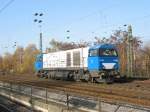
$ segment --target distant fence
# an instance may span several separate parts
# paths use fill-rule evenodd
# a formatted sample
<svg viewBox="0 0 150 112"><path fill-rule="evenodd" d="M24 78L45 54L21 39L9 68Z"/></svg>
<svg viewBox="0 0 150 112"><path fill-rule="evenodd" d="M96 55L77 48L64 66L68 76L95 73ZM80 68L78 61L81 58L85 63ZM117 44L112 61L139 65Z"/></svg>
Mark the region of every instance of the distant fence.
<svg viewBox="0 0 150 112"><path fill-rule="evenodd" d="M3 93L8 94L10 98L12 96L17 97L18 93L20 95L24 95L30 97L30 101L31 105L34 105L34 101L37 100L43 102L48 105L49 105L49 102L53 102L58 104L60 105L64 105L65 109L70 110L78 110L77 112L83 111L86 112L120 112L124 111L127 112L131 112L131 110L137 112L137 110L140 110L140 112L149 112L150 110L150 108L146 108L135 105L131 105L126 103L120 102L107 102L103 100L100 98L91 98L83 96L75 95L75 94L64 91L59 91L41 87L37 87L29 85L24 85L9 83L4 82L0 82L0 91L1 95ZM62 111L60 112L63 112L63 108ZM16 95L11 95L14 94Z"/></svg>

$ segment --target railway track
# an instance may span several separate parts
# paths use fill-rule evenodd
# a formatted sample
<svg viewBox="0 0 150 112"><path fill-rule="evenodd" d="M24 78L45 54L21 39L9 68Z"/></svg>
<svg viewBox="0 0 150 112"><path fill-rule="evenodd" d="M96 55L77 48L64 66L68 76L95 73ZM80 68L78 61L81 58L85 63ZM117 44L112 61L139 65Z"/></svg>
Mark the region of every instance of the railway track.
<svg viewBox="0 0 150 112"><path fill-rule="evenodd" d="M13 100L11 100L6 97L0 95L0 112L40 112L36 110L26 106Z"/></svg>
<svg viewBox="0 0 150 112"><path fill-rule="evenodd" d="M135 88L137 89L133 88L135 89L132 88L128 89L130 88L120 87L108 87L105 85L95 85L94 83L94 85L82 83L77 83L67 82L59 81L59 83L53 81L54 82L42 81L33 81L25 80L23 81L19 79L14 81L16 82L14 83L18 83L27 84L36 85L41 87L43 86L48 88L51 87L51 88L53 87L57 87L61 89L62 88L67 88L78 89L86 91L91 91L99 93L104 93L113 94L120 95L129 96L129 92L130 94L130 96L134 97L138 96L138 97L147 99L148 98L149 100L149 96L150 90L142 90ZM13 82L13 79L12 81L8 80L10 81L8 82ZM121 92L124 91L124 93Z"/></svg>
<svg viewBox="0 0 150 112"><path fill-rule="evenodd" d="M16 79L15 78L15 82L11 79L9 80L3 79L4 82L6 82L25 85L30 85L38 87L43 87L48 89L49 90L55 90L68 92L72 94L80 95L89 97L100 98L106 101L111 102L118 102L118 101L139 105L143 106L150 107L150 95L149 97L150 92L149 90L141 91L142 90L137 90L132 88L130 89L126 87L119 88L115 87L110 87L110 88L105 85L98 86L97 84L91 85L92 84L78 83L73 82L55 81L51 81L39 80L41 81L34 80L24 79L26 78L18 79L20 78Z"/></svg>
<svg viewBox="0 0 150 112"><path fill-rule="evenodd" d="M129 90L128 91L116 89L108 89L97 87L82 86L81 84L79 87L79 84L75 85L77 84L71 85L65 85L64 87L64 85L60 83L61 84L46 83L48 82L38 83L33 83L29 82L24 84L29 84L35 86L50 88L51 89L65 91L70 92L72 93L81 95L85 96L89 96L97 98L97 97L107 100L105 99L114 101L121 101L135 104L139 105L150 106L150 101L149 92L147 93L143 92L145 93L140 93Z"/></svg>
<svg viewBox="0 0 150 112"><path fill-rule="evenodd" d="M2 104L0 104L0 111L3 112L13 112L13 111L9 109L9 108Z"/></svg>
<svg viewBox="0 0 150 112"><path fill-rule="evenodd" d="M140 82L133 83L119 84L107 85L103 84L89 83L91 84L87 83L85 83L79 82L81 83L72 82L64 81L64 82L62 80L61 84L63 82L63 83L65 82L65 84L69 84L67 85L75 83L77 85L78 83L78 86L82 86L80 85L85 86L83 85L87 86L88 84L88 86L93 88L94 87L101 87L101 89L104 88L106 88L110 90L111 89L119 89L117 88L125 90L141 91L143 92L148 91L150 92L150 86L148 83L147 85L139 83ZM45 80L40 80L37 78L31 78L31 80L28 76L28 78L21 77L17 78L7 78L9 77L5 78L7 77L1 79L1 78L0 76L0 80L4 80L7 81L11 80L15 80L15 82L40 82L38 81L42 82L40 81L48 82L48 83L52 82L57 84L58 81L56 80L49 80L51 81L47 80L43 79Z"/></svg>

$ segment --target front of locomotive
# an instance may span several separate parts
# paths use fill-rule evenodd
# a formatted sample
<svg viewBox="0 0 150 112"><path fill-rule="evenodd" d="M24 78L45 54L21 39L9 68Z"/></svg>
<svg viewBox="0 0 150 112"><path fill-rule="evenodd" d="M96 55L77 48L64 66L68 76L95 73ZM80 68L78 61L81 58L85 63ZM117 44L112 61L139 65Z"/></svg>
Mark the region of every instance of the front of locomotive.
<svg viewBox="0 0 150 112"><path fill-rule="evenodd" d="M102 80L112 81L117 77L119 77L119 59L116 47L114 45L110 44L102 44L100 45L94 46L89 49L88 66L88 68L92 75L93 74L94 74L94 78L99 82L104 81Z"/></svg>

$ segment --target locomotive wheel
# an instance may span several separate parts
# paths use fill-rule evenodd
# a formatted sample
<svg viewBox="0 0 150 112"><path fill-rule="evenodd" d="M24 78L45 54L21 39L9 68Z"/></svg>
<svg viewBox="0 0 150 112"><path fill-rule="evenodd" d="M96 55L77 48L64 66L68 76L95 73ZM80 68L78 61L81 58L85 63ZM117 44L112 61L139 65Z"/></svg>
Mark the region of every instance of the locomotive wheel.
<svg viewBox="0 0 150 112"><path fill-rule="evenodd" d="M40 77L40 73L38 71L37 73L36 71L35 76Z"/></svg>
<svg viewBox="0 0 150 112"><path fill-rule="evenodd" d="M68 75L68 80L74 80L74 75L71 71Z"/></svg>
<svg viewBox="0 0 150 112"><path fill-rule="evenodd" d="M86 82L90 82L91 81L91 77L89 73L86 73L84 76L84 78Z"/></svg>
<svg viewBox="0 0 150 112"><path fill-rule="evenodd" d="M48 79L50 79L50 73L48 73Z"/></svg>
<svg viewBox="0 0 150 112"><path fill-rule="evenodd" d="M98 83L104 83L109 84L114 82L114 79L111 77L103 78L103 79L99 77L95 78L95 81Z"/></svg>
<svg viewBox="0 0 150 112"><path fill-rule="evenodd" d="M94 78L95 80L95 82L100 83L106 83L106 79L102 79L99 77Z"/></svg>
<svg viewBox="0 0 150 112"><path fill-rule="evenodd" d="M39 74L39 78L43 78L44 76L44 71L40 71Z"/></svg>
<svg viewBox="0 0 150 112"><path fill-rule="evenodd" d="M74 74L73 79L78 82L80 82L80 75L78 74Z"/></svg>

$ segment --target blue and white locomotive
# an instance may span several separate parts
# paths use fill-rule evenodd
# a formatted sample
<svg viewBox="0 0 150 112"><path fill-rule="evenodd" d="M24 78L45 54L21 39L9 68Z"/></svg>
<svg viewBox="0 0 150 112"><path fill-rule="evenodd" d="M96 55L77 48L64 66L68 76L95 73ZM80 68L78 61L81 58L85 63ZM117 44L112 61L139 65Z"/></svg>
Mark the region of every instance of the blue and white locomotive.
<svg viewBox="0 0 150 112"><path fill-rule="evenodd" d="M53 53L40 54L37 56L35 64L35 68L37 72L37 75L41 77L45 77L53 79L79 80L84 80L94 82L104 82L102 81L109 82L113 82L114 80L115 79L120 77L119 72L119 59L116 47L114 45L110 44L99 44L101 45L97 45L90 47L80 48L62 51L52 52Z"/></svg>

